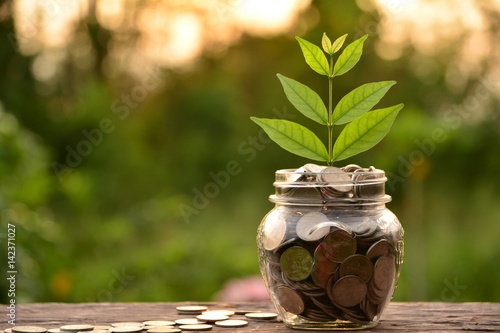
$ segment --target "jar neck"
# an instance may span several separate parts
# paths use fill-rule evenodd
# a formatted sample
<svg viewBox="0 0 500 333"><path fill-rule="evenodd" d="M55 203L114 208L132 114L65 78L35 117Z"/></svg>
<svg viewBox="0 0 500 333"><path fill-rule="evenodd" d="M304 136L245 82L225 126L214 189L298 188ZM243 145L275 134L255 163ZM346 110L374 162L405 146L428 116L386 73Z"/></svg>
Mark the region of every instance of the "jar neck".
<svg viewBox="0 0 500 333"><path fill-rule="evenodd" d="M270 201L279 205L320 206L333 208L338 207L357 209L375 209L381 207L385 207L385 203L391 201L391 197L385 193L385 183L387 179L384 171L372 167L368 169L359 168L354 171L345 171L342 169L331 167L320 167L313 172L306 168L277 170L276 175L276 179L273 185L276 189L275 193L269 197Z"/></svg>

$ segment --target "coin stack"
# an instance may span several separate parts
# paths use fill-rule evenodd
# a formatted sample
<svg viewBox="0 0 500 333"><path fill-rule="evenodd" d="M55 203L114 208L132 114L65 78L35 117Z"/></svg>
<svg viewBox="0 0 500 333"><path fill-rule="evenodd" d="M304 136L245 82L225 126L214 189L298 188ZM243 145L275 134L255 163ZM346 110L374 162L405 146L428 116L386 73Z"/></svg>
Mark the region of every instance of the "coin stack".
<svg viewBox="0 0 500 333"><path fill-rule="evenodd" d="M297 208L285 205L267 215L261 228L263 253L261 264L267 284L273 299L284 311L310 321L325 322L340 320L363 324L367 324L376 321L392 296L400 263L397 259L399 238L391 236L390 226L379 223L386 218L383 211L370 209L349 211L336 209L326 205L322 207ZM343 168L323 167L309 164L297 170L293 183L311 182L321 185L316 187L308 187L308 198L312 197L311 190L315 190L317 196L323 199L364 199L384 195L384 186L372 180L380 176L375 168L364 169L356 165L349 165ZM295 197L304 194L295 192L293 186L279 193L286 196Z"/></svg>

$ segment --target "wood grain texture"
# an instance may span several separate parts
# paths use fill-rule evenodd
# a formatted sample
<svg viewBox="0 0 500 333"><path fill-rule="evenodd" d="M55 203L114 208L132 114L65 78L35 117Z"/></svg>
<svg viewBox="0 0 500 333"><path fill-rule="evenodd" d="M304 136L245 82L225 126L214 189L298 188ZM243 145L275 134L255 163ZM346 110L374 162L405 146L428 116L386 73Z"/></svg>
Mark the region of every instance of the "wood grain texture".
<svg viewBox="0 0 500 333"><path fill-rule="evenodd" d="M16 306L16 325L34 325L49 328L55 328L67 324L109 324L114 322L127 321L168 320L192 317L184 315L178 315L175 308L180 305L205 305L212 309L241 309L248 310L275 311L271 303L227 303L185 302L183 303L80 303L76 304L58 303L39 303L20 305ZM500 303L401 303L393 302L388 306L378 326L370 331L375 332L393 331L398 332L436 332L467 331L500 332ZM212 332L266 332L293 333L298 331L286 327L283 323L278 320L265 321L249 319L250 325L240 328L219 328L214 326ZM12 326L7 323L8 308L3 304L0 308L0 328L4 329ZM240 318L244 316L234 316Z"/></svg>

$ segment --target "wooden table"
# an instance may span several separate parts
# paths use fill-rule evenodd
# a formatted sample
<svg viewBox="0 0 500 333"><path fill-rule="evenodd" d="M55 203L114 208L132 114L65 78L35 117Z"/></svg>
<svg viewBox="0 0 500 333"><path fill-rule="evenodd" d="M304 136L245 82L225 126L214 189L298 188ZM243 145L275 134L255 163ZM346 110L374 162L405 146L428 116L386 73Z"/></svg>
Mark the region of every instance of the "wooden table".
<svg viewBox="0 0 500 333"><path fill-rule="evenodd" d="M183 315L178 315L175 308L180 305L206 305L211 309L236 309L270 311L275 311L271 303L209 303L203 302L197 303L82 303L78 304L56 303L39 303L20 305L16 306L16 325L34 325L49 328L57 328L62 325L69 324L87 324L100 325L123 321L168 320L190 317ZM398 331L396 332L467 331L500 332L500 303L394 303L390 304L384 313L380 324L370 332ZM288 328L278 320L265 321L261 320L248 320L250 325L240 328L219 328L214 326L211 332L299 332ZM0 309L0 328L4 329L10 327L6 320L8 312L7 305L2 305Z"/></svg>

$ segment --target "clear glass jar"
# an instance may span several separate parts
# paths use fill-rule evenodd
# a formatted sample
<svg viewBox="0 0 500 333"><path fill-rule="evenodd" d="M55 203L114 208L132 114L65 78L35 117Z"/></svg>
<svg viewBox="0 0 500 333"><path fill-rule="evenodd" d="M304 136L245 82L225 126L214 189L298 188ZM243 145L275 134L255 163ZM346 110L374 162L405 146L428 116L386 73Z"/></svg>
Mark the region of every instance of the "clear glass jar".
<svg viewBox="0 0 500 333"><path fill-rule="evenodd" d="M257 238L260 268L269 293L278 312L287 326L298 329L362 329L376 326L396 287L404 252L403 229L397 217L384 206L392 198L385 194L386 173L372 167L364 169L352 164L343 168L325 167L309 164L297 170L288 169L276 171L275 192L269 199L276 205L264 218L259 227Z"/></svg>

